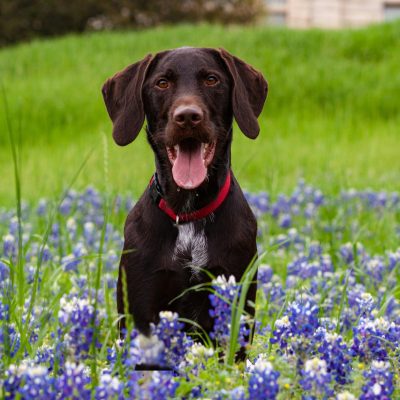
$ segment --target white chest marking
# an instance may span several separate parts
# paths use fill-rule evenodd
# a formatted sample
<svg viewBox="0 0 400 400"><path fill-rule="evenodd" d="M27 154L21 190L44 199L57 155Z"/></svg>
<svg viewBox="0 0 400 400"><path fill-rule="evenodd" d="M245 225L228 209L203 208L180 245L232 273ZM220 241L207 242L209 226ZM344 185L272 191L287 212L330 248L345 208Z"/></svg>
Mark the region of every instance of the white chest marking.
<svg viewBox="0 0 400 400"><path fill-rule="evenodd" d="M207 240L203 230L196 233L193 223L185 223L177 226L179 231L175 246L173 257L174 259L178 259L180 254L185 254L190 253L192 261L187 265L191 267L194 274L198 272L198 270L207 265L208 261L208 257Z"/></svg>

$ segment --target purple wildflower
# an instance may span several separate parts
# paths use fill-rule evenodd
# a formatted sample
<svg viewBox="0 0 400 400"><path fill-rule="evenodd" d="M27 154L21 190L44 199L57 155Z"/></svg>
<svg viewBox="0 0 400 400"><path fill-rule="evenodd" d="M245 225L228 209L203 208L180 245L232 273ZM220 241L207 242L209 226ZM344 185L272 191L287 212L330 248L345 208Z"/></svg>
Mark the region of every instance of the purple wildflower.
<svg viewBox="0 0 400 400"><path fill-rule="evenodd" d="M160 312L160 322L156 325L151 324L151 335L147 336L140 334L135 330L132 331L130 338L130 344L126 365L133 369L136 364L156 365L162 367L168 367L176 369L184 359L187 350L192 344L191 339L187 337L183 330L184 324L178 321L178 314L167 311Z"/></svg>
<svg viewBox="0 0 400 400"><path fill-rule="evenodd" d="M166 360L169 366L176 366L182 361L187 349L191 345L191 341L184 332L184 324L178 320L178 314L167 311L160 312L160 321L153 329L153 334L157 336L162 342L166 350Z"/></svg>
<svg viewBox="0 0 400 400"><path fill-rule="evenodd" d="M280 373L274 370L272 364L266 360L265 356L262 354L255 360L254 364L248 361L247 364L246 369L250 376L248 386L249 400L276 399L279 391L279 387L278 380Z"/></svg>
<svg viewBox="0 0 400 400"><path fill-rule="evenodd" d="M398 351L398 347L396 344L400 342L400 325L393 322L389 322L386 318L381 317L375 319L361 318L357 326L353 328L353 345L351 346L352 354L359 357L362 360L368 360L373 359L381 361L386 361L389 354L393 351Z"/></svg>
<svg viewBox="0 0 400 400"><path fill-rule="evenodd" d="M327 366L326 361L318 358L313 358L305 362L304 368L302 372L302 377L299 383L306 392L302 397L304 399L311 400L322 398L327 399L333 395L333 391L330 386L331 386L331 381L332 379L330 374L327 370Z"/></svg>
<svg viewBox="0 0 400 400"><path fill-rule="evenodd" d="M57 379L55 383L58 398L62 399L67 398L73 400L82 400L91 399L90 383L90 379L88 372L83 364L72 363L67 361L64 366L62 373Z"/></svg>
<svg viewBox="0 0 400 400"><path fill-rule="evenodd" d="M314 339L317 343L317 349L320 354L321 359L325 361L327 366L327 370L338 383L345 384L349 382L349 376L351 372L351 359L350 350L347 345L343 340L342 336L335 333L328 332L325 328L318 328L318 329L314 336Z"/></svg>
<svg viewBox="0 0 400 400"><path fill-rule="evenodd" d="M5 258L9 258L10 259L14 257L16 255L17 243L15 236L9 233L3 236L3 253Z"/></svg>
<svg viewBox="0 0 400 400"><path fill-rule="evenodd" d="M390 370L390 365L388 362L378 361L372 361L371 368L363 374L366 379L366 384L362 388L362 395L360 396L360 400L389 400L394 390L393 386L394 382L393 374Z"/></svg>
<svg viewBox="0 0 400 400"><path fill-rule="evenodd" d="M10 270L9 266L0 260L0 286L1 288L1 284L8 279L10 271Z"/></svg>
<svg viewBox="0 0 400 400"><path fill-rule="evenodd" d="M214 326L212 332L210 333L210 337L218 341L218 343L224 347L229 343L231 326L232 308L233 301L240 296L240 288L236 281L234 276L230 276L228 281L225 276L218 276L216 280L214 280L212 286L215 292L215 293L209 295L209 297L211 304L210 316L214 318ZM245 346L249 332L248 328L243 317L242 316L240 323L239 336L238 341L241 346Z"/></svg>
<svg viewBox="0 0 400 400"><path fill-rule="evenodd" d="M116 377L111 375L110 371L105 370L101 373L98 386L96 388L95 396L95 400L105 400L112 399L121 400L125 399L124 390L124 384Z"/></svg>
<svg viewBox="0 0 400 400"><path fill-rule="evenodd" d="M271 267L271 266L265 264L261 264L258 269L258 271L257 280L259 285L264 284L268 284L271 280L273 276L273 271Z"/></svg>
<svg viewBox="0 0 400 400"><path fill-rule="evenodd" d="M141 398L145 399L160 400L164 400L168 398L174 398L177 389L179 385L179 383L175 381L172 372L163 371L159 372L157 371L152 373L152 376L150 381L146 386L145 394L143 392Z"/></svg>
<svg viewBox="0 0 400 400"><path fill-rule="evenodd" d="M56 392L54 389L54 378L49 375L48 369L42 366L38 366L26 364L22 364L19 366L11 365L5 374L4 387L8 399L20 398L28 400L45 399L51 400L56 399Z"/></svg>
<svg viewBox="0 0 400 400"><path fill-rule="evenodd" d="M64 335L64 349L79 359L80 358L84 359L88 356L89 350L93 340L94 331L99 325L99 318L93 307L87 299L75 296L71 298L63 296L60 301L61 306L58 314L60 335ZM96 347L101 344L96 343Z"/></svg>

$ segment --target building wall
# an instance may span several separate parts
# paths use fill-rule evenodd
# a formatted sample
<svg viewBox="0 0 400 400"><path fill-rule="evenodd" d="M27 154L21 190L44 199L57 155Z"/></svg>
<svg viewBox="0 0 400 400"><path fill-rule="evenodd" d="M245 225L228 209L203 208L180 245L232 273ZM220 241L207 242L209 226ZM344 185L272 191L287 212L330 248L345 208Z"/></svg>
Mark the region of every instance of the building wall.
<svg viewBox="0 0 400 400"><path fill-rule="evenodd" d="M400 12L400 0L267 0L267 7L269 11L269 19L271 23L283 23L291 27L302 28L314 27L331 28L354 27L362 26L383 21Z"/></svg>

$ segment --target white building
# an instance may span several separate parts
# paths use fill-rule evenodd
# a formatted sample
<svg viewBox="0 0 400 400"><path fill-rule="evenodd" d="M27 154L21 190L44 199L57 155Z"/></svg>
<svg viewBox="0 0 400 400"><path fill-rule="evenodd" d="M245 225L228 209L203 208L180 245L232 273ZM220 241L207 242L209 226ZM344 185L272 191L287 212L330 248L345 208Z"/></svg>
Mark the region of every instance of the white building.
<svg viewBox="0 0 400 400"><path fill-rule="evenodd" d="M268 19L269 23L276 25L285 25L290 27L301 28L315 27L330 28L357 27L390 20L400 18L400 0L266 0Z"/></svg>

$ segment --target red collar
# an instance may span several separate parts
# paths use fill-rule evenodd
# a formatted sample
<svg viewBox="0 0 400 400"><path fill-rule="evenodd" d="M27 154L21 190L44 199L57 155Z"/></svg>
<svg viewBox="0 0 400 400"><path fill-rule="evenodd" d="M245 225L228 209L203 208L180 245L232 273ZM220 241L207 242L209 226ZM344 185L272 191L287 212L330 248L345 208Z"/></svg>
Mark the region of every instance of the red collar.
<svg viewBox="0 0 400 400"><path fill-rule="evenodd" d="M206 217L212 213L217 210L224 201L228 195L231 183L231 173L230 170L222 187L216 198L207 205L200 209L189 213L176 214L168 205L162 196L161 189L157 177L156 172L151 179L148 187L152 190L152 197L155 202L161 210L167 214L170 218L178 224L198 220Z"/></svg>

